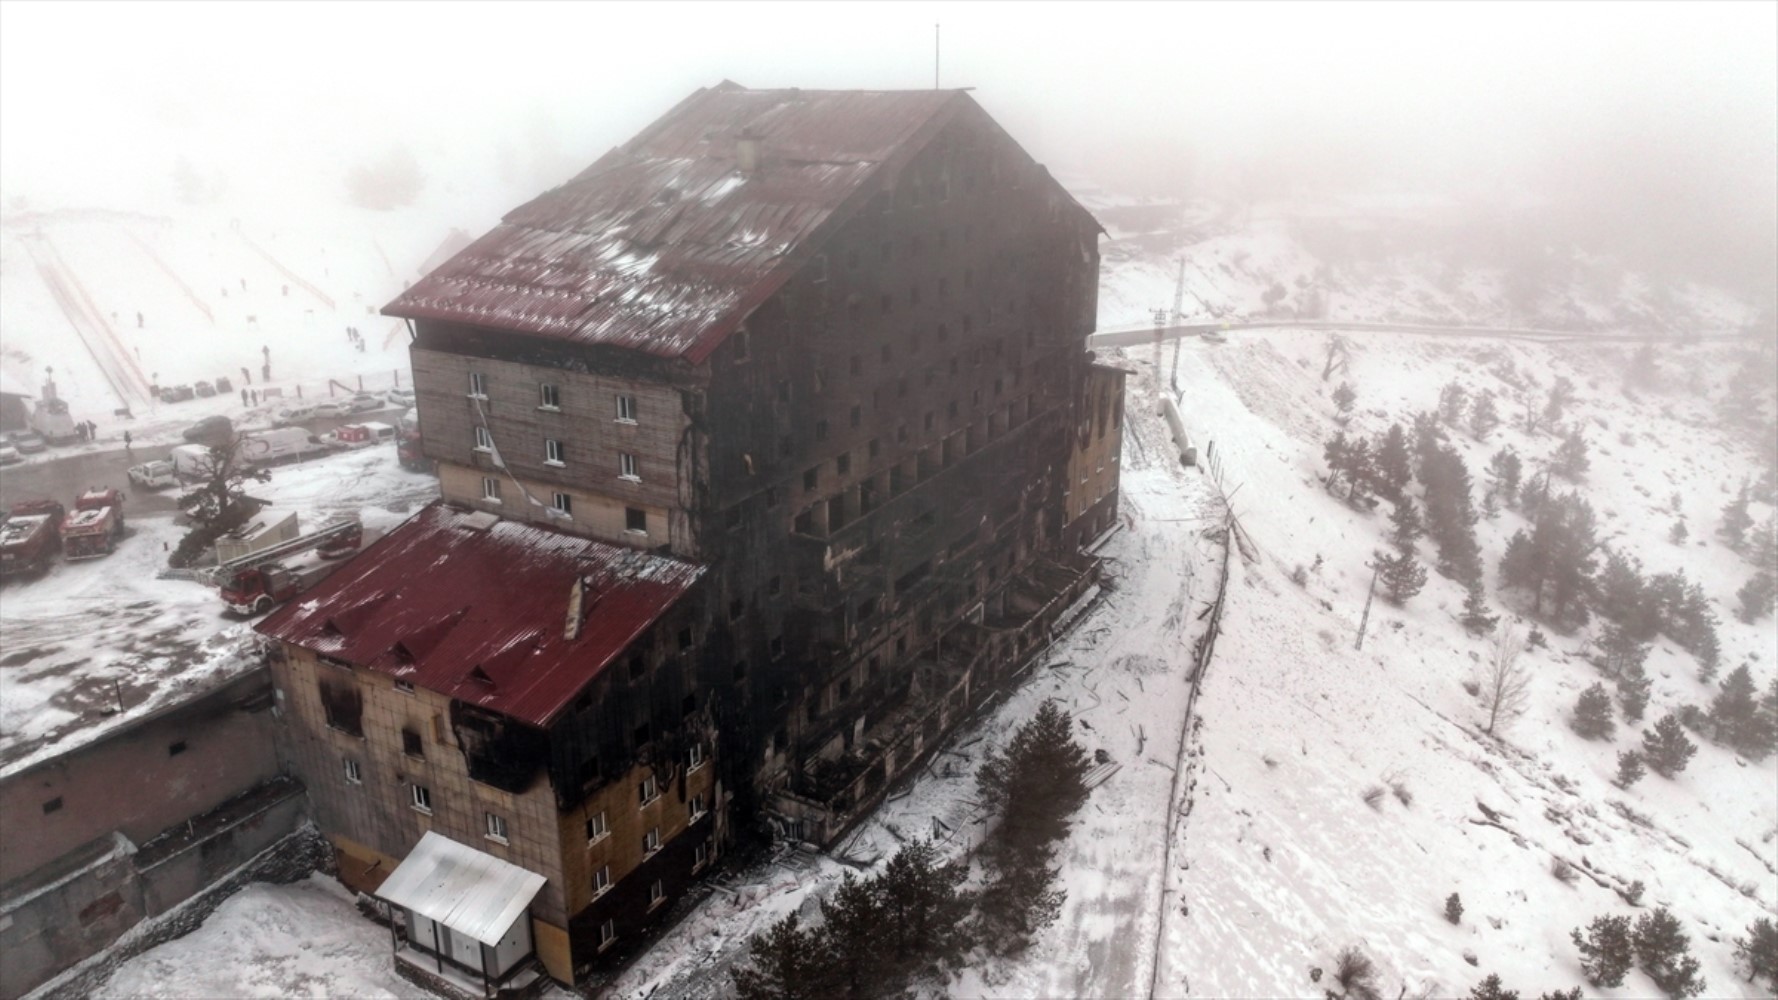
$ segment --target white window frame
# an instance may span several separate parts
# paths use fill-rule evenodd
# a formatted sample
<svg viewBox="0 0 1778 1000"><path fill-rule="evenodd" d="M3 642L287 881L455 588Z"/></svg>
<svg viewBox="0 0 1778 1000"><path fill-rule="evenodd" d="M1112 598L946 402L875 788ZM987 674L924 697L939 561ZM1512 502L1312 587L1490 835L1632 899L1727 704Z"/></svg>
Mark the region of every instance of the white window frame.
<svg viewBox="0 0 1778 1000"><path fill-rule="evenodd" d="M594 831L588 840L589 846L597 843L610 835L610 831L606 812L602 810L594 817L588 820Z"/></svg>
<svg viewBox="0 0 1778 1000"><path fill-rule="evenodd" d="M471 398L482 400L487 400L487 392L486 373L472 371L468 373L469 389L467 395Z"/></svg>
<svg viewBox="0 0 1778 1000"><path fill-rule="evenodd" d="M554 412L559 412L561 408L560 401L560 390L558 385L550 383L539 383L539 405L537 409Z"/></svg>
<svg viewBox="0 0 1778 1000"><path fill-rule="evenodd" d="M661 797L658 782L655 776L651 774L639 784L639 806L646 806Z"/></svg>
<svg viewBox="0 0 1778 1000"><path fill-rule="evenodd" d="M560 440L552 438L545 438L545 464L554 467L565 467L565 449L563 444Z"/></svg>
<svg viewBox="0 0 1778 1000"><path fill-rule="evenodd" d="M643 854L644 858L652 857L662 849L662 842L659 825L653 827L645 834L643 842Z"/></svg>
<svg viewBox="0 0 1778 1000"><path fill-rule="evenodd" d="M362 785L362 769L358 760L351 758L343 758L344 779L348 784L357 785Z"/></svg>
<svg viewBox="0 0 1778 1000"><path fill-rule="evenodd" d="M656 879L650 884L649 893L649 909L651 910L666 902L666 894L664 890L664 880Z"/></svg>
<svg viewBox="0 0 1778 1000"><path fill-rule="evenodd" d="M639 474L639 463L636 454L625 452L619 452L620 478L631 481L640 482L641 478Z"/></svg>
<svg viewBox="0 0 1778 1000"><path fill-rule="evenodd" d="M572 494L555 491L552 495L552 509L560 513L571 517L573 513L572 506Z"/></svg>
<svg viewBox="0 0 1778 1000"><path fill-rule="evenodd" d="M707 810L704 795L700 793L691 797L688 804L688 822L694 822L706 814Z"/></svg>
<svg viewBox="0 0 1778 1000"><path fill-rule="evenodd" d="M500 482L498 478L492 477L482 477L482 501L490 503L503 503L500 493Z"/></svg>
<svg viewBox="0 0 1778 1000"><path fill-rule="evenodd" d="M398 692L410 695L416 695L416 690L414 684L409 681L398 679L393 680L393 688Z"/></svg>
<svg viewBox="0 0 1778 1000"><path fill-rule="evenodd" d="M597 949L602 952L611 946L615 942L616 937L613 919L607 919L599 926L600 942Z"/></svg>
<svg viewBox="0 0 1778 1000"><path fill-rule="evenodd" d="M692 869L695 872L702 869L708 862L709 856L708 841L697 844L694 851L694 863Z"/></svg>
<svg viewBox="0 0 1778 1000"><path fill-rule="evenodd" d="M484 425L478 424L473 427L474 446L472 450L483 452L491 452L494 448L490 429Z"/></svg>
<svg viewBox="0 0 1778 1000"><path fill-rule="evenodd" d="M701 743L693 743L687 750L687 767L688 773L697 771L705 763L705 759Z"/></svg>
<svg viewBox="0 0 1778 1000"><path fill-rule="evenodd" d="M603 865L594 872L593 881L592 899L599 899L612 888L609 865Z"/></svg>
<svg viewBox="0 0 1778 1000"><path fill-rule="evenodd" d="M410 804L414 810L427 815L433 815L430 793L430 788L416 783L410 785Z"/></svg>
<svg viewBox="0 0 1778 1000"><path fill-rule="evenodd" d="M637 421L636 396L627 394L617 394L616 399L616 422L635 425Z"/></svg>
<svg viewBox="0 0 1778 1000"><path fill-rule="evenodd" d="M485 813L485 839L504 845L509 844L507 823L504 817L490 811Z"/></svg>

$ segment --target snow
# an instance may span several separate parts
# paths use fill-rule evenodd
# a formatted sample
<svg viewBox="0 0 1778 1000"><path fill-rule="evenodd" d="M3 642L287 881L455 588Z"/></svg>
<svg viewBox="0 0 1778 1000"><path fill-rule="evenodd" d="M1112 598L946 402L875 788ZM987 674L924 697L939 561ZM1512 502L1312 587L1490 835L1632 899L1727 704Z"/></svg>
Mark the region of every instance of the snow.
<svg viewBox="0 0 1778 1000"><path fill-rule="evenodd" d="M101 990L105 996L182 998L195 997L281 998L294 996L383 998L432 996L396 974L387 929L371 923L354 909L353 896L332 878L318 874L291 885L251 884L221 904L198 930L150 950L122 964Z"/></svg>
<svg viewBox="0 0 1778 1000"><path fill-rule="evenodd" d="M130 517L128 533L111 556L79 562L56 561L42 577L9 583L0 610L6 645L0 661L0 774L9 774L97 737L127 721L182 700L258 666L257 640L248 623L225 617L216 589L183 579L159 579L169 553L186 531L166 515ZM359 514L369 543L438 495L435 478L400 469L393 446L381 445L276 468L269 483L250 483L250 494L297 513L304 531L316 529L341 514Z"/></svg>

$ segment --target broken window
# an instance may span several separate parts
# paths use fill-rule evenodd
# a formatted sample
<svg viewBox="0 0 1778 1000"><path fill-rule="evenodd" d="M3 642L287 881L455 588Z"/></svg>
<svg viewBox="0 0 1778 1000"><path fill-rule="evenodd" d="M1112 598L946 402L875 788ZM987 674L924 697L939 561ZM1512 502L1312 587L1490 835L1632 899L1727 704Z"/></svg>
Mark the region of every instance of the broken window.
<svg viewBox="0 0 1778 1000"><path fill-rule="evenodd" d="M402 728L401 733L404 754L418 758L424 758L424 749L420 733L410 728Z"/></svg>
<svg viewBox="0 0 1778 1000"><path fill-rule="evenodd" d="M647 534L647 516L645 510L626 506L625 510L626 528L627 532Z"/></svg>
<svg viewBox="0 0 1778 1000"><path fill-rule="evenodd" d="M354 684L344 684L323 680L317 682L326 725L356 737L363 737L361 721L363 706L361 693Z"/></svg>

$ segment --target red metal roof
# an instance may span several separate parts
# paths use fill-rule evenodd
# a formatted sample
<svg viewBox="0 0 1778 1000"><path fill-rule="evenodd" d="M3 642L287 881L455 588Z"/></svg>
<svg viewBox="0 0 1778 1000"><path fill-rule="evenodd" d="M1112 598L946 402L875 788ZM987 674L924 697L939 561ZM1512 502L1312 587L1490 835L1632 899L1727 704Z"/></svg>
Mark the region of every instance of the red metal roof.
<svg viewBox="0 0 1778 1000"><path fill-rule="evenodd" d="M961 109L974 104L962 91L931 90L898 92L747 90L728 82L693 94L626 144L608 153L572 180L513 211L496 227L384 308L388 315L458 322L589 344L607 344L701 362L796 270L793 256L816 230L889 159L910 155ZM762 168L744 173L736 163L742 133L757 141Z"/></svg>
<svg viewBox="0 0 1778 1000"><path fill-rule="evenodd" d="M682 596L703 573L703 566L509 521L434 502L298 598L271 613L256 626L261 633L542 727L548 724L578 692ZM578 579L583 590L578 635L566 639L570 600Z"/></svg>

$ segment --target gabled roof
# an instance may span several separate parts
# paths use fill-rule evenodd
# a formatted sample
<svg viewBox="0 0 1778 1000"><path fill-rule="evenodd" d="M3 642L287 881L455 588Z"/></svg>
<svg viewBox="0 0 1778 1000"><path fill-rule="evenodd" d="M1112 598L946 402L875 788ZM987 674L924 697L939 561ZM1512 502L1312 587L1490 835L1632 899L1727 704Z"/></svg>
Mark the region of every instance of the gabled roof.
<svg viewBox="0 0 1778 1000"><path fill-rule="evenodd" d="M448 506L441 501L428 506L299 597L271 613L255 627L265 635L471 703L537 726L547 726L578 692L681 597L704 572L701 566ZM569 627L571 608L579 610L579 620Z"/></svg>
<svg viewBox="0 0 1778 1000"><path fill-rule="evenodd" d="M889 160L912 156L961 110L975 105L962 90L928 90L899 92L750 90L726 83L697 91L625 145L612 150L575 178L506 215L501 224L421 280L383 310L388 315L465 323L586 344L607 344L700 363L755 309L780 288L800 263L797 250ZM742 138L756 142L762 168L743 172L737 158Z"/></svg>

